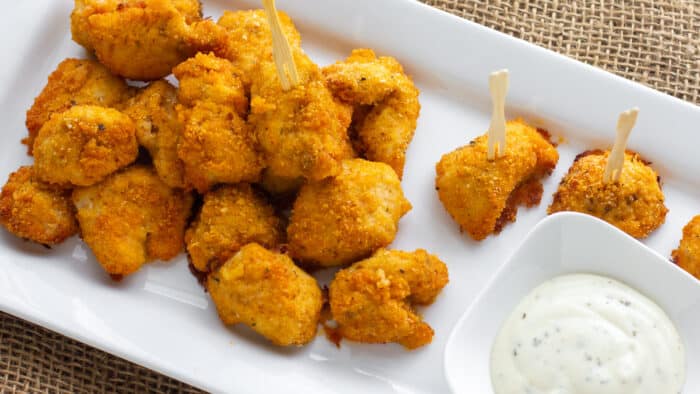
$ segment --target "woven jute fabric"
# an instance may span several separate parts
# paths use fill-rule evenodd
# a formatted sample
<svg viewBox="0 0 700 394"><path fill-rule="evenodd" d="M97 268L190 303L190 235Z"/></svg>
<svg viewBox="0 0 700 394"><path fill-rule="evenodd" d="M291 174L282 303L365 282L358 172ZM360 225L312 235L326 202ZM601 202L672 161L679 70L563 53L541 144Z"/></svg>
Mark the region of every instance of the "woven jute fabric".
<svg viewBox="0 0 700 394"><path fill-rule="evenodd" d="M628 1L576 1L424 0L428 4L495 29L553 50L694 103L700 102L700 1L662 0ZM0 393L92 393L115 392L131 393L168 392L198 393L199 391L184 384L13 317L0 313Z"/></svg>
<svg viewBox="0 0 700 394"><path fill-rule="evenodd" d="M700 103L700 1L676 0L613 1L609 0L588 1L448 0L426 0L425 3L489 27L563 54L693 103Z"/></svg>

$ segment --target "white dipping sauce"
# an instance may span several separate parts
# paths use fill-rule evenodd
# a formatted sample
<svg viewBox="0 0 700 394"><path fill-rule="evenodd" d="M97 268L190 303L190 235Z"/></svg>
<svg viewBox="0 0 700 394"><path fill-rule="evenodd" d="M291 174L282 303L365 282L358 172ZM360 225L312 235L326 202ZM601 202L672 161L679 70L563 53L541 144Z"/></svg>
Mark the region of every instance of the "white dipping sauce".
<svg viewBox="0 0 700 394"><path fill-rule="evenodd" d="M523 299L504 323L492 348L491 361L491 379L495 394L676 394L681 392L685 378L685 355L683 343L675 327L663 310L652 301L635 290L613 279L590 274L573 274L556 277L541 284Z"/></svg>

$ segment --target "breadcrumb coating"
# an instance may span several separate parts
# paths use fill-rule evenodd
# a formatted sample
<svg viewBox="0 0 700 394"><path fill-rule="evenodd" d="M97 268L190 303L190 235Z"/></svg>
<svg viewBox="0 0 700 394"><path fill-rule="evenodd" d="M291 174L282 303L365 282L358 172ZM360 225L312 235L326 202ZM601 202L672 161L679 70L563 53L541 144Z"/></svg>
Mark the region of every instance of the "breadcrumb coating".
<svg viewBox="0 0 700 394"><path fill-rule="evenodd" d="M77 233L78 228L75 216L75 210L70 199L70 191L43 182L37 179L31 166L23 166L11 174L0 195L0 224L15 235L41 244L50 245L61 243L67 238Z"/></svg>
<svg viewBox="0 0 700 394"><path fill-rule="evenodd" d="M413 304L430 305L449 281L447 266L435 256L428 254L425 250L419 249L413 252L379 250L371 257L338 272L329 287L329 299L332 315L342 336L353 341L368 343L379 343L396 342L409 349L414 349L431 343L434 331L413 309Z"/></svg>
<svg viewBox="0 0 700 394"><path fill-rule="evenodd" d="M177 189L171 189L162 181L151 167L137 165L128 168L111 176L99 184L75 189L71 198L75 205L83 239L92 250L98 261L109 275L118 277L128 275L140 269L142 265L153 260L170 260L182 251L184 243L184 234L193 199L190 194Z"/></svg>
<svg viewBox="0 0 700 394"><path fill-rule="evenodd" d="M370 49L355 49L346 60L324 68L323 72L328 86L335 96L348 103L358 106L371 106L367 113L354 125L361 153L369 160L388 163L402 178L406 152L414 135L420 111L419 92L410 77L406 75L400 63L392 57L379 57Z"/></svg>
<svg viewBox="0 0 700 394"><path fill-rule="evenodd" d="M290 258L285 255L271 252L256 243L245 246L208 278L207 287L221 319L227 325L241 323L246 324L277 346L303 345L309 343L316 335L322 304L322 294L314 278L296 266Z"/></svg>
<svg viewBox="0 0 700 394"><path fill-rule="evenodd" d="M700 279L700 215L693 218L683 229L683 236L677 249L672 252L672 258L680 267L695 277Z"/></svg>
<svg viewBox="0 0 700 394"><path fill-rule="evenodd" d="M136 97L130 100L124 113L134 120L136 128L136 134L139 144L148 150L153 160L153 164L160 178L169 186L173 188L184 188L184 165L178 156L177 149L182 137L183 127L179 120L175 111L175 106L177 102L177 89L165 80L158 80L141 90Z"/></svg>
<svg viewBox="0 0 700 394"><path fill-rule="evenodd" d="M281 224L272 205L268 202L248 184L223 186L206 194L201 211L186 233L185 238L189 255L193 266L199 271L208 272L219 266L240 250L245 245L254 242L270 249L276 247L281 240Z"/></svg>
<svg viewBox="0 0 700 394"><path fill-rule="evenodd" d="M118 75L126 78L138 80L157 80L170 74L172 68L194 54L197 50L189 45L187 37L193 34L190 24L201 20L201 5L199 0L75 0L75 6L71 16L71 29L74 40L88 50L93 51L102 64Z"/></svg>
<svg viewBox="0 0 700 394"><path fill-rule="evenodd" d="M31 108L26 113L26 125L29 135L21 141L27 145L29 154L32 154L34 141L40 129L50 118L54 114L61 113L76 105L93 105L121 109L122 105L131 96L131 90L123 80L111 74L108 69L97 62L92 60L64 59L50 75L47 84L36 98Z"/></svg>
<svg viewBox="0 0 700 394"><path fill-rule="evenodd" d="M249 91L253 76L261 63L273 63L272 36L265 10L259 9L257 10L225 11L216 24L207 20L195 26L196 34L192 34L193 45L203 51L212 51L218 56L232 62L247 91ZM301 48L301 37L289 16L283 12L278 12L283 32L292 48Z"/></svg>
<svg viewBox="0 0 700 394"><path fill-rule="evenodd" d="M548 209L549 214L561 211L575 211L595 216L619 228L635 238L645 238L663 223L668 210L664 204L664 197L657 173L634 152L626 152L621 176L618 182L604 184L603 175L610 151L588 151L578 156L566 175L562 180L551 204Z"/></svg>
<svg viewBox="0 0 700 394"><path fill-rule="evenodd" d="M236 77L231 63L212 54L199 54L174 68L174 73L180 82L178 97L180 104L176 107L179 119L184 124L184 133L178 149L178 155L184 163L185 181L203 194L218 183L256 182L260 179L264 161L258 149L254 133L244 119L247 107L247 100L240 80Z"/></svg>
<svg viewBox="0 0 700 394"><path fill-rule="evenodd" d="M306 55L299 51L295 51L295 60L300 76L301 83L287 92L282 89L274 63L262 63L255 74L251 90L251 113L248 120L253 126L266 161L271 176L286 178L303 178L315 181L339 174L343 160L354 156L347 132L351 119L352 109L349 105L342 104L333 97L321 78L320 70Z"/></svg>
<svg viewBox="0 0 700 394"><path fill-rule="evenodd" d="M134 122L129 117L114 109L94 106L75 106L64 112L56 114L41 128L34 144L35 165L34 170L37 177L43 181L67 187L74 186L89 186L101 181L110 174L132 163L138 155L138 147Z"/></svg>
<svg viewBox="0 0 700 394"><path fill-rule="evenodd" d="M289 252L292 256L303 261L322 266L333 266L347 264L369 256L378 249L389 245L394 239L397 232L399 219L411 209L411 204L404 196L399 179L394 171L387 164L357 159L342 162L342 172L335 177L318 182L309 182L302 187L294 204L288 231Z"/></svg>
<svg viewBox="0 0 700 394"><path fill-rule="evenodd" d="M507 121L506 134L506 154L490 162L487 158L487 135L479 136L469 144L443 156L436 166L436 187L438 195L446 210L459 225L461 230L467 232L474 240L482 240L490 234L498 233L507 222L514 221L518 205L534 206L540 203L543 188L540 180L551 173L558 161L558 153L553 145L536 129L519 120Z"/></svg>
<svg viewBox="0 0 700 394"><path fill-rule="evenodd" d="M240 117L246 117L248 110L248 100L241 81L238 76L238 71L230 61L220 58L213 54L198 53L197 55L180 64L172 72L179 81L178 97L179 103L186 107L193 107L197 104L204 101L224 106L233 107Z"/></svg>

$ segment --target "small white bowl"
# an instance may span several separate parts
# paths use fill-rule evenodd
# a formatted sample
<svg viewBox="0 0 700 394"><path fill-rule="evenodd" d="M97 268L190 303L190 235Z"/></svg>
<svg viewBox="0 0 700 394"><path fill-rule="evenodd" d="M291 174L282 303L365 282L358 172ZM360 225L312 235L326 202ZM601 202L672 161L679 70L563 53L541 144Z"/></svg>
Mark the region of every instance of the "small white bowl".
<svg viewBox="0 0 700 394"><path fill-rule="evenodd" d="M541 283L555 276L572 273L593 273L614 278L638 290L662 307L676 326L685 344L687 368L684 394L700 392L700 325L700 283L667 259L608 223L587 215L567 212L550 216L540 222L467 310L454 328L447 342L444 358L445 376L453 393L492 393L489 370L491 346L503 322L524 296Z"/></svg>

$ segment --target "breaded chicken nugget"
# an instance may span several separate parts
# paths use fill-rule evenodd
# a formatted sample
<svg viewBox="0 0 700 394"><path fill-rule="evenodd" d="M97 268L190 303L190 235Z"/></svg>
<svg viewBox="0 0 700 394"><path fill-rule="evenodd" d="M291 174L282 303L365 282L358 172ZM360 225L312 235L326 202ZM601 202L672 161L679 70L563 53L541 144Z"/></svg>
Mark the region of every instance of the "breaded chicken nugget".
<svg viewBox="0 0 700 394"><path fill-rule="evenodd" d="M180 64L172 71L179 82L178 99L180 104L186 107L193 107L197 104L204 101L224 106L233 107L239 116L246 117L248 110L248 100L241 81L238 76L239 72L231 62L212 54L199 53L194 57Z"/></svg>
<svg viewBox="0 0 700 394"><path fill-rule="evenodd" d="M262 63L254 76L251 92L251 113L248 121L254 126L257 138L267 162L269 174L275 177L294 179L300 177L316 181L340 173L342 160L352 157L352 149L347 132L351 120L352 108L335 100L321 78L320 70L306 55L297 50L295 54L295 60L300 76L301 83L287 92L282 89L274 63Z"/></svg>
<svg viewBox="0 0 700 394"><path fill-rule="evenodd" d="M285 255L271 252L254 243L245 246L216 271L209 276L206 287L212 298L222 321L229 325L240 323L246 324L276 345L283 346L307 344L315 337L323 301L321 292L314 278L294 265L293 261Z"/></svg>
<svg viewBox="0 0 700 394"><path fill-rule="evenodd" d="M34 139L45 122L54 114L63 112L75 105L95 105L120 109L122 104L130 97L131 90L123 80L111 74L104 66L93 60L66 59L59 64L55 71L49 76L47 85L43 89L26 115L26 124L29 134L22 142L28 146L29 154L32 154Z"/></svg>
<svg viewBox="0 0 700 394"><path fill-rule="evenodd" d="M634 152L626 152L621 176L618 182L607 184L603 182L603 174L610 151L588 151L579 155L560 184L548 209L549 214L561 211L575 211L595 216L617 227L636 238L645 238L654 230L664 223L668 210L664 204L664 197L657 173Z"/></svg>
<svg viewBox="0 0 700 394"><path fill-rule="evenodd" d="M177 149L182 137L183 127L179 120L175 111L175 106L177 102L177 89L165 80L160 80L152 83L147 87L139 92L137 96L130 100L124 113L134 120L136 128L136 135L139 143L147 149L152 157L154 166L161 179L169 186L173 188L184 188L184 165L178 156Z"/></svg>
<svg viewBox="0 0 700 394"><path fill-rule="evenodd" d="M350 263L371 255L374 251L391 243L397 232L399 219L411 209L411 204L403 195L400 182L395 172L387 164L357 159L342 162L342 172L335 177L318 182L310 182L302 187L294 204L288 231L289 252L292 256L303 261L323 266L332 266Z"/></svg>
<svg viewBox="0 0 700 394"><path fill-rule="evenodd" d="M114 73L129 79L144 80L154 80L167 76L173 67L194 54L196 50L188 45L187 37L192 33L189 25L201 19L201 5L199 0L75 0L75 7L71 15L71 30L75 41L94 53L101 62Z"/></svg>
<svg viewBox="0 0 700 394"><path fill-rule="evenodd" d="M185 176L186 182L196 188L200 193L204 193L214 185L221 183L253 182L259 180L262 167L262 159L255 148L254 138L250 129L243 119L238 116L230 107L204 102L197 105L190 110L180 112L180 118L184 124L184 132L182 141L178 149L178 154L185 165Z"/></svg>
<svg viewBox="0 0 700 394"><path fill-rule="evenodd" d="M133 162L138 154L138 144L136 139L134 122L127 116L116 110L97 106L75 106L65 112L53 115L42 127L34 143L35 164L34 169L36 176L43 181L64 186L89 186L101 181L108 175Z"/></svg>
<svg viewBox="0 0 700 394"><path fill-rule="evenodd" d="M173 70L180 83L178 98L181 104L176 107L179 118L184 125L184 132L177 154L184 163L185 169L185 182L203 193L218 183L254 182L259 180L263 167L263 159L257 148L254 134L243 118L247 108L247 98L230 62L211 55L200 54L179 65Z"/></svg>
<svg viewBox="0 0 700 394"><path fill-rule="evenodd" d="M80 225L82 237L106 272L114 277L128 275L138 270L144 264L155 259L168 260L179 254L184 245L183 238L192 202L191 195L180 190L170 188L160 179L152 168L143 166L133 166L110 177L97 185L75 189L72 198L77 210L77 217Z"/></svg>
<svg viewBox="0 0 700 394"><path fill-rule="evenodd" d="M197 270L204 272L208 272L219 266L241 249L244 245L255 242L267 248L274 248L281 240L281 225L273 207L247 184L223 186L206 194L201 211L186 233L185 238L189 255L192 263Z"/></svg>
<svg viewBox="0 0 700 394"><path fill-rule="evenodd" d="M0 223L9 231L19 237L43 244L50 245L60 243L77 232L78 228L75 218L75 210L70 199L70 191L62 189L40 181L34 175L34 169L30 166L23 166L11 174L0 195Z"/></svg>
<svg viewBox="0 0 700 394"><path fill-rule="evenodd" d="M507 121L506 132L506 154L490 162L487 158L487 135L479 136L469 144L443 156L436 167L436 187L440 199L447 211L459 225L461 230L467 232L474 240L481 240L493 233L499 233L505 224L515 220L518 205L533 206L539 204L543 190L541 179L551 173L558 161L558 153L553 145L536 129L526 124L521 120Z"/></svg>
<svg viewBox="0 0 700 394"><path fill-rule="evenodd" d="M370 106L368 112L354 125L361 152L368 160L384 162L390 165L401 178L403 173L406 151L414 135L416 124L420 111L420 105L418 99L419 91L405 73L400 63L392 57L377 57L371 49L355 49L346 60L324 68L323 72L328 86L335 96L348 103L358 106Z"/></svg>
<svg viewBox="0 0 700 394"><path fill-rule="evenodd" d="M693 218L683 229L683 237L678 248L672 252L672 258L678 265L692 275L699 279L700 279L700 215Z"/></svg>
<svg viewBox="0 0 700 394"><path fill-rule="evenodd" d="M430 305L448 282L448 271L446 265L435 256L429 254L424 250L420 249L413 252L379 250L371 257L338 272L329 287L329 300L332 315L342 336L353 341L368 343L379 343L396 342L409 349L414 349L430 343L434 333L432 329L412 308L412 304Z"/></svg>
<svg viewBox="0 0 700 394"><path fill-rule="evenodd" d="M266 62L273 62L272 47L272 36L265 10L259 9L258 10L224 11L217 24L203 22L198 24L193 28L197 31L191 36L192 45L203 51L213 51L217 56L227 59L233 63L248 91L252 82L251 78L256 71L259 64ZM301 37L289 16L283 12L278 12L283 32L292 47L301 48Z"/></svg>

